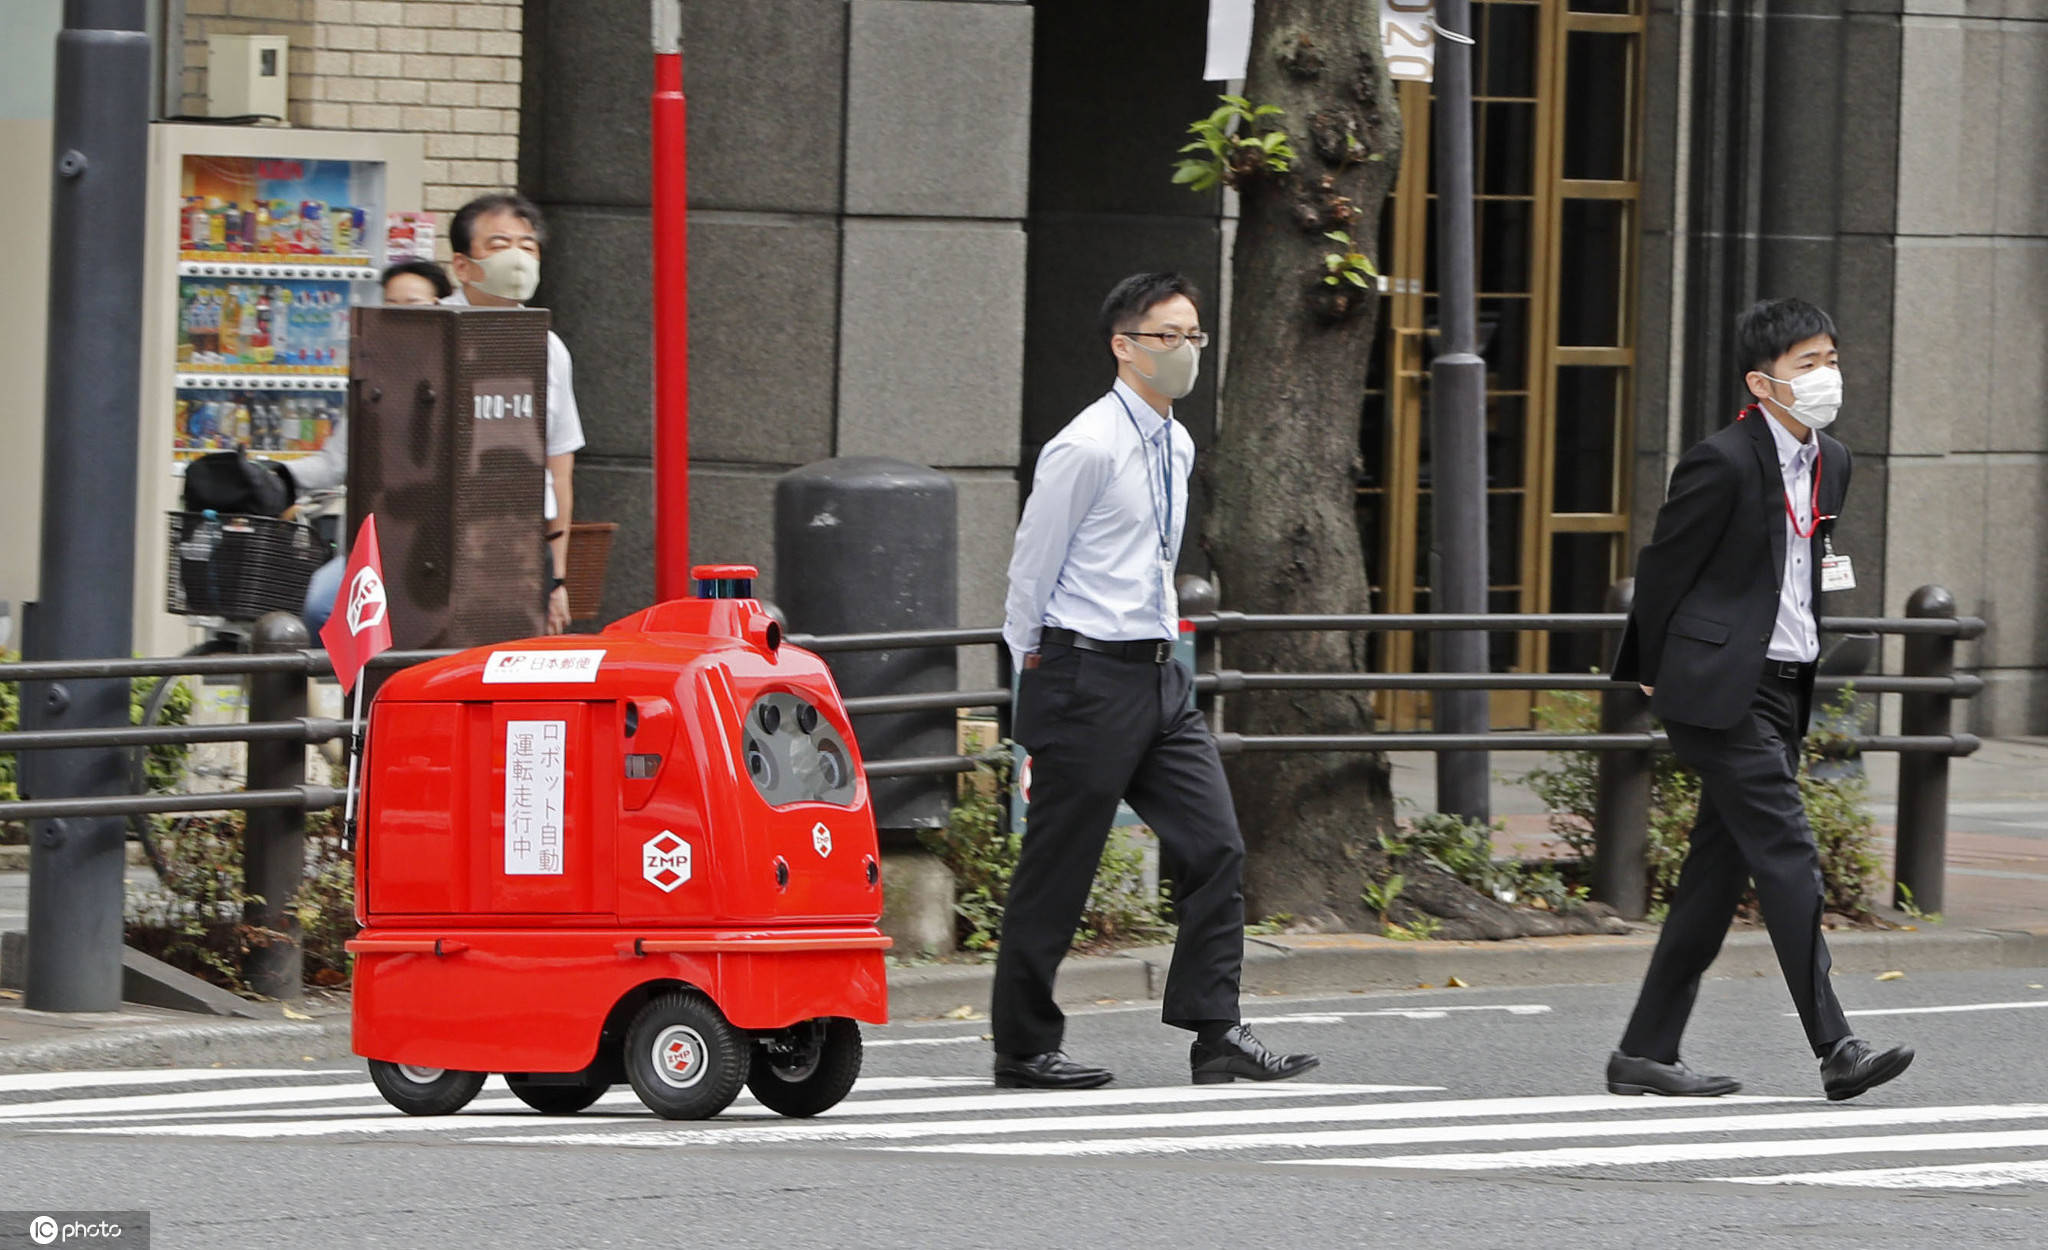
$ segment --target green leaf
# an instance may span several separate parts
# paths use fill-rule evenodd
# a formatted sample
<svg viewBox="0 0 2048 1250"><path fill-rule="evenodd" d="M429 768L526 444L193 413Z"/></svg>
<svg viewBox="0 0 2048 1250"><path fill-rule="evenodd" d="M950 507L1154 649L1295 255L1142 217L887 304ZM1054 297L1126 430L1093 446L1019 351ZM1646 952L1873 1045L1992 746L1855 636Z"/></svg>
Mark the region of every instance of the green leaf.
<svg viewBox="0 0 2048 1250"><path fill-rule="evenodd" d="M1344 263L1344 257L1337 253L1326 253L1323 258L1326 265L1334 268L1340 266Z"/></svg>
<svg viewBox="0 0 2048 1250"><path fill-rule="evenodd" d="M1347 244L1351 243L1351 239L1347 232L1341 231L1328 231L1324 233L1324 237L1329 239Z"/></svg>
<svg viewBox="0 0 2048 1250"><path fill-rule="evenodd" d="M1233 109L1240 111L1248 111L1252 107L1248 99L1243 96L1227 94L1222 94L1217 97Z"/></svg>
<svg viewBox="0 0 2048 1250"><path fill-rule="evenodd" d="M1356 270L1347 270L1344 274L1345 279L1349 281L1354 285L1364 289L1368 285L1364 276Z"/></svg>
<svg viewBox="0 0 2048 1250"><path fill-rule="evenodd" d="M1370 257L1359 255L1355 263L1357 267L1364 272L1375 277L1379 276L1379 272Z"/></svg>
<svg viewBox="0 0 2048 1250"><path fill-rule="evenodd" d="M1261 136L1258 141L1269 153L1287 143L1288 137L1284 132L1274 131Z"/></svg>
<svg viewBox="0 0 2048 1250"><path fill-rule="evenodd" d="M1206 163L1194 161L1183 161L1178 164L1172 180L1174 184L1188 183L1197 179L1210 169Z"/></svg>
<svg viewBox="0 0 2048 1250"><path fill-rule="evenodd" d="M1255 119L1270 116L1277 116L1284 115L1284 110L1278 106L1268 105L1258 106L1250 115Z"/></svg>
<svg viewBox="0 0 2048 1250"><path fill-rule="evenodd" d="M1324 284L1333 286L1338 285L1339 279L1335 274L1331 274L1324 277L1322 281Z"/></svg>

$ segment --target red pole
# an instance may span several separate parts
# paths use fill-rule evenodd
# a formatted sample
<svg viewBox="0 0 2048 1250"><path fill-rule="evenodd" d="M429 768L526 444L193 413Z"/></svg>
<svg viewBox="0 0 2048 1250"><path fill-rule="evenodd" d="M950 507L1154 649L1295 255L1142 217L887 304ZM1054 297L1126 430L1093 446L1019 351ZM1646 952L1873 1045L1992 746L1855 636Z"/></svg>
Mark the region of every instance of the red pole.
<svg viewBox="0 0 2048 1250"><path fill-rule="evenodd" d="M653 262L654 466L655 591L657 602L687 597L690 593L689 518L686 112L682 75L680 0L652 0L654 91L652 98L651 222Z"/></svg>

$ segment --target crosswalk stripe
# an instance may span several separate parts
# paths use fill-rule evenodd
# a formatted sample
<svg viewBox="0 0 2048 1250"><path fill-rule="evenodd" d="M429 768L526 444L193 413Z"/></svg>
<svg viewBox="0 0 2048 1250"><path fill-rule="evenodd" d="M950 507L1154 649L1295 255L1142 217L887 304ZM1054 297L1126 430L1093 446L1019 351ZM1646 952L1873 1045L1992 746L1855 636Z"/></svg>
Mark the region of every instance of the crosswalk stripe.
<svg viewBox="0 0 2048 1250"><path fill-rule="evenodd" d="M1433 1091L1436 1087L1295 1084L1284 1086L1194 1086L927 1097L848 1100L824 1114L829 1117L870 1117L926 1114L937 1111L966 1111L1067 1106L1096 1107L1297 1098ZM247 1137L339 1135L349 1133L388 1133L509 1128L521 1129L560 1123L532 1115L461 1114L451 1117L399 1117L394 1110L391 1122L350 1116L321 1119L316 1111L299 1123L130 1124L65 1127L37 1126L40 1131L68 1134ZM645 1111L629 1116L578 1116L578 1125L646 1124L650 1117ZM725 1113L728 1117L752 1115L762 1119L779 1119L762 1108L735 1108Z"/></svg>
<svg viewBox="0 0 2048 1250"><path fill-rule="evenodd" d="M1327 1123L1366 1120L1413 1120L1640 1110L1651 1106L1643 1100L1605 1095L1583 1095L1528 1098L1365 1103L1181 1112L1076 1116L1025 1116L1007 1119L973 1119L849 1125L803 1122L720 1128L685 1128L603 1136L606 1145L679 1146L741 1142L765 1144L907 1140L930 1137L985 1136L1037 1133L1128 1132L1178 1128L1210 1128L1228 1124ZM589 1136L571 1133L542 1138L524 1137L508 1140L589 1145ZM1708 1102L1671 1103L1670 1110L1709 1110ZM1007 1145L991 1145L986 1153L1038 1153ZM1742 1103L1800 1101L1744 1095ZM965 1147L928 1147L941 1153Z"/></svg>
<svg viewBox="0 0 2048 1250"><path fill-rule="evenodd" d="M63 1099L0 1106L0 1123L53 1116L88 1117L95 1114L134 1111L174 1111L181 1108L206 1109L224 1106L252 1106L268 1104L333 1102L377 1096L373 1085L358 1078L347 1083L285 1088L270 1087L163 1094Z"/></svg>
<svg viewBox="0 0 2048 1250"><path fill-rule="evenodd" d="M2048 1160L2012 1162L2008 1161L1889 1169L1871 1169L1800 1173L1746 1177L1734 1176L1707 1178L1711 1180L1750 1185L1816 1185L1911 1189L1976 1189L2048 1181Z"/></svg>
<svg viewBox="0 0 2048 1250"><path fill-rule="evenodd" d="M41 1092L69 1088L105 1088L250 1079L315 1078L337 1075L333 1070L267 1069L158 1069L139 1071L78 1071L0 1075L0 1093Z"/></svg>
<svg viewBox="0 0 2048 1250"><path fill-rule="evenodd" d="M1563 1121L1290 1132L999 1143L981 1142L883 1148L906 1153L946 1153L1057 1157L1181 1153L1251 1148L1289 1148L1362 1147L1466 1141L1503 1141L1722 1133L1752 1133L1891 1125L1924 1125L2048 1118L2048 1105L2024 1106L1964 1106L1868 1111L1825 1111L1637 1120Z"/></svg>
<svg viewBox="0 0 2048 1250"><path fill-rule="evenodd" d="M43 1125L87 1118L97 1123L119 1123L307 1117L308 1109L303 1106L192 1110L179 1109L83 1115L56 1112L0 1119L0 1123L18 1122L29 1125ZM865 1078L855 1090L856 1098L862 1093L945 1088L963 1084L986 1085L978 1078L962 1077ZM374 1086L360 1083L349 1087L363 1103L358 1107L322 1107L317 1114L326 1118L395 1114L395 1110L376 1092ZM629 1088L616 1088L593 1105L598 1108L640 1110L643 1104ZM752 1095L743 1091L726 1115L730 1117L781 1118L762 1107ZM520 1111L527 1105L515 1097L485 1097L472 1101L464 1111ZM73 1103L52 1103L44 1106L69 1106ZM857 1100L845 1105L859 1105Z"/></svg>
<svg viewBox="0 0 2048 1250"><path fill-rule="evenodd" d="M1794 1140L1648 1144L1614 1147L1593 1147L1487 1153L1462 1153L1276 1161L1289 1165L1474 1171L1495 1170L1625 1166L1741 1159L1783 1158L1832 1155L2009 1149L2048 1146L2048 1130L1922 1134L1876 1137L1811 1138Z"/></svg>

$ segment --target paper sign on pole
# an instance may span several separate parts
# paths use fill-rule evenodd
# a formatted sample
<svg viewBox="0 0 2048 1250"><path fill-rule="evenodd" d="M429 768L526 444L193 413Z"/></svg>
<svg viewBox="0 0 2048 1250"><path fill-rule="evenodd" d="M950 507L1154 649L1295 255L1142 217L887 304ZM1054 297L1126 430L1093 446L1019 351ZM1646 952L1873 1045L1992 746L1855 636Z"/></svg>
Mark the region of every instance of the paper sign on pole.
<svg viewBox="0 0 2048 1250"><path fill-rule="evenodd" d="M1381 0L1382 54L1392 79L1433 81L1436 32L1432 22L1435 0ZM1239 80L1246 76L1249 57L1254 0L1209 0L1204 80L1217 81Z"/></svg>

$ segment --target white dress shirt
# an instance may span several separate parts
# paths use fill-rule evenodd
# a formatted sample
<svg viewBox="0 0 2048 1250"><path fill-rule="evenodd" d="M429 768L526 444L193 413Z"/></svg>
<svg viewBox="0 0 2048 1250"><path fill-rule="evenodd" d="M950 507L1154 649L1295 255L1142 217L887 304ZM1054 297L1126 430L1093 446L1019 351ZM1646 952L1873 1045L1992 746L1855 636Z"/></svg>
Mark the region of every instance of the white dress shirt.
<svg viewBox="0 0 2048 1250"><path fill-rule="evenodd" d="M1819 452L1818 435L1812 435L1802 444L1779 421L1764 413L1763 417L1772 434L1781 471L1782 487L1792 507L1783 520L1786 528L1786 554L1775 626L1766 655L1772 661L1811 662L1818 658L1818 630L1812 603L1812 537L1817 500L1815 496L1815 473ZM1809 537L1801 538L1798 528L1805 528Z"/></svg>
<svg viewBox="0 0 2048 1250"><path fill-rule="evenodd" d="M1179 612L1172 581L1186 519L1189 479L1196 451L1190 434L1168 415L1163 418L1120 378L1106 395L1084 409L1040 453L1032 490L1019 523L1010 567L1004 634L1019 670L1048 625L1106 642L1178 638Z"/></svg>

